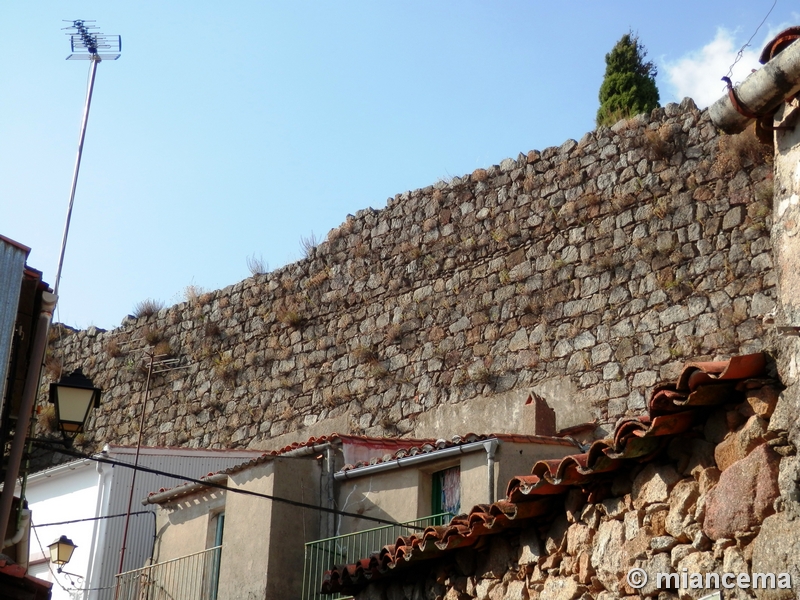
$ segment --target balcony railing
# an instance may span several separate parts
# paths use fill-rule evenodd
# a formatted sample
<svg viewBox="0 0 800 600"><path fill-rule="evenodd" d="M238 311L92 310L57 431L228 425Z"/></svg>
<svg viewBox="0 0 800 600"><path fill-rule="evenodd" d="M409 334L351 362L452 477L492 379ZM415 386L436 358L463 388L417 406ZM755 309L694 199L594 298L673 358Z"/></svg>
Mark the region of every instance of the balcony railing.
<svg viewBox="0 0 800 600"><path fill-rule="evenodd" d="M324 572L336 565L353 562L380 550L383 546L395 543L398 537L420 532L429 526L442 525L448 523L454 515L447 513L442 513L394 525L390 525L305 543L305 561L303 583L303 600L337 600L351 597L346 595L328 594L324 595L320 593Z"/></svg>
<svg viewBox="0 0 800 600"><path fill-rule="evenodd" d="M218 546L206 550L175 559L147 566L143 568L122 573L116 576L118 589L116 596L117 600L217 600L217 588L219 577L220 557L222 546Z"/></svg>

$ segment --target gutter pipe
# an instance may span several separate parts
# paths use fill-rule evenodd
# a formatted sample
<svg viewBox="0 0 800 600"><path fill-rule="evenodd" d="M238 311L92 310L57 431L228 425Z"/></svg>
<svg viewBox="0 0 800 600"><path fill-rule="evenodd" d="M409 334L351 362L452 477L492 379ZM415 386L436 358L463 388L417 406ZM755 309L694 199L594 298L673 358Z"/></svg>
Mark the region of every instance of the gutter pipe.
<svg viewBox="0 0 800 600"><path fill-rule="evenodd" d="M394 460L337 472L333 475L337 481L341 481L374 474L381 472L438 460L449 457L484 450L488 454L493 443L495 448L499 440L494 439L475 442L400 458ZM494 480L494 470L492 469L490 477ZM494 460L492 456L492 465Z"/></svg>
<svg viewBox="0 0 800 600"><path fill-rule="evenodd" d="M55 294L45 291L42 295L40 312L38 318L35 337L33 341L32 349L17 420L6 471L3 490L0 496L0 540L5 540L11 513L16 481L18 477L24 451L26 438L39 388L41 369L45 353L50 325L57 298Z"/></svg>
<svg viewBox="0 0 800 600"><path fill-rule="evenodd" d="M734 90L739 100L750 112L759 115L766 115L777 108L789 98L800 92L800 43L794 42L787 47L758 70L751 74ZM743 131L753 119L738 112L728 93L711 105L708 110L714 125L726 133L733 134Z"/></svg>
<svg viewBox="0 0 800 600"><path fill-rule="evenodd" d="M489 504L494 503L496 499L495 486L495 452L500 442L495 438L484 442L484 447L487 454L488 502Z"/></svg>
<svg viewBox="0 0 800 600"><path fill-rule="evenodd" d="M299 447L289 451L275 455L276 458L285 457L300 457L327 451L333 447L332 442L324 442L324 443L311 446L307 446Z"/></svg>
<svg viewBox="0 0 800 600"><path fill-rule="evenodd" d="M20 522L17 530L13 537L4 540L3 543L4 548L14 545L21 541L25 533L27 533L30 524L31 516L31 511L28 509L21 509Z"/></svg>
<svg viewBox="0 0 800 600"><path fill-rule="evenodd" d="M328 503L328 507L332 509L336 508L335 503L334 492L335 478L334 480L335 462L334 447L329 444L326 450L326 464L328 483L328 492L327 496ZM327 516L327 528L326 532L329 537L333 536L335 525L335 516L331 511Z"/></svg>
<svg viewBox="0 0 800 600"><path fill-rule="evenodd" d="M102 575L100 565L102 565L106 555L104 543L107 529L106 519L98 519L94 523L89 554L90 558L85 581L90 589L102 587L100 582ZM97 493L97 499L94 517L99 517L109 513L110 493L110 482L112 475L112 467L102 462L96 462L96 470L98 474ZM96 600L98 592L93 590L84 594L83 599ZM105 457L107 453L107 445L100 454Z"/></svg>

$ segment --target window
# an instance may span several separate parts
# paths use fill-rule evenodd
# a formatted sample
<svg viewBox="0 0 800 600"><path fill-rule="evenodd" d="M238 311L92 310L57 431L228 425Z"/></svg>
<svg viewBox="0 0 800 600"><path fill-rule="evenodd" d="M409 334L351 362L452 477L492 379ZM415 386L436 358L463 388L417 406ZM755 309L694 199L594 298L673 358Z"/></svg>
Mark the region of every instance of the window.
<svg viewBox="0 0 800 600"><path fill-rule="evenodd" d="M221 511L212 522L213 532L213 544L211 547L217 549L212 552L210 569L209 588L209 596L211 600L217 600L219 582L221 555L221 548L216 547L222 546L223 538L225 514Z"/></svg>
<svg viewBox="0 0 800 600"><path fill-rule="evenodd" d="M460 514L460 497L461 493L460 484L460 466L455 466L432 474L432 514L448 513L453 516Z"/></svg>

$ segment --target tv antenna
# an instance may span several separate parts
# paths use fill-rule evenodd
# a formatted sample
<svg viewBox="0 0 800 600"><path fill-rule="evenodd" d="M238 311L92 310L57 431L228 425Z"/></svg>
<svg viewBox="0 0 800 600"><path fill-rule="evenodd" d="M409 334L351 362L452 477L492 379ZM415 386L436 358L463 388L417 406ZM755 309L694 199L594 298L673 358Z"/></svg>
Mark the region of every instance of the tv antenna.
<svg viewBox="0 0 800 600"><path fill-rule="evenodd" d="M54 295L58 295L59 286L77 183L96 72L97 66L103 60L117 60L121 55L121 35L105 35L96 31L97 26L93 25L94 20L72 20L70 26L63 28L69 35L72 54L68 55L67 60L90 60L90 68L87 91L79 139L77 155L74 169L67 213L54 288Z"/></svg>

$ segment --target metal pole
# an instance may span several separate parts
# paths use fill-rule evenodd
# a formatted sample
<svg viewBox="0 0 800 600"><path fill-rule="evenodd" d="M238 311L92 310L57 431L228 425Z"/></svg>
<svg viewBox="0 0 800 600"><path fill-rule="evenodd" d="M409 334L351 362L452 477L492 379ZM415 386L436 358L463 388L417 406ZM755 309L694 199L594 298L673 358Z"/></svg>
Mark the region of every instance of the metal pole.
<svg viewBox="0 0 800 600"><path fill-rule="evenodd" d="M57 271L54 288L54 295L58 295L59 286L72 212L77 184L86 130L91 102L96 71L97 65L100 61L99 57L93 55L90 61L90 72L86 98L79 138L78 148L74 170L65 225L62 240Z"/></svg>
<svg viewBox="0 0 800 600"><path fill-rule="evenodd" d="M148 369L140 426L138 437L130 491L127 509L121 549L119 567L117 572L122 574L127 541L133 497L142 439L143 431L145 423L146 407L149 396L151 378L153 366L154 354L151 354ZM119 579L118 577L115 593L115 598L118 598L119 588Z"/></svg>

